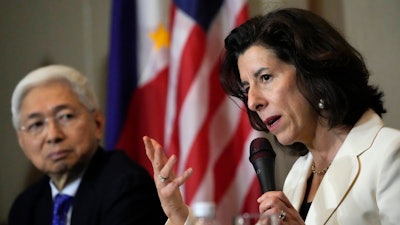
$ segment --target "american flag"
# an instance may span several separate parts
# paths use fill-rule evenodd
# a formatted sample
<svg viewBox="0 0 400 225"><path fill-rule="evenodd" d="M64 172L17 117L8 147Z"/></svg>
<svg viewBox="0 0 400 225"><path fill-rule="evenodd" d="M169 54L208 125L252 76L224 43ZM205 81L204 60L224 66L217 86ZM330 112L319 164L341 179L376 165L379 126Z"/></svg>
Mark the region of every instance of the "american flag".
<svg viewBox="0 0 400 225"><path fill-rule="evenodd" d="M211 201L216 203L216 216L221 225L230 225L234 214L245 212L258 212L258 205L256 199L261 193L254 170L248 159L250 141L260 134L252 130L242 103L227 96L220 87L218 75L223 47L223 40L232 29L245 21L248 17L247 0L177 0L173 1L159 0L134 1L129 0L114 0L112 14L107 108L106 137L106 148L123 149L131 157L152 172L150 163L146 156L142 136L147 135L159 141L164 147L168 155L174 154L178 156L178 165L175 169L177 174L181 174L187 167L192 167L195 173L181 188L186 204L191 205L199 201Z"/></svg>

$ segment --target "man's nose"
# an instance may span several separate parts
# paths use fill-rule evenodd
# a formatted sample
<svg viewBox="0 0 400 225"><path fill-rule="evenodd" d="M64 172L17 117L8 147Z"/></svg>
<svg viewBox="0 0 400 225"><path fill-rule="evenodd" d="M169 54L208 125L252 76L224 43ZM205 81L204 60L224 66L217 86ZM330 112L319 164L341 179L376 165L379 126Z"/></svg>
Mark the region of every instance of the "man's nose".
<svg viewBox="0 0 400 225"><path fill-rule="evenodd" d="M55 143L60 141L64 137L64 133L62 128L60 124L54 119L48 119L46 123L45 132L47 140L47 142L51 143Z"/></svg>

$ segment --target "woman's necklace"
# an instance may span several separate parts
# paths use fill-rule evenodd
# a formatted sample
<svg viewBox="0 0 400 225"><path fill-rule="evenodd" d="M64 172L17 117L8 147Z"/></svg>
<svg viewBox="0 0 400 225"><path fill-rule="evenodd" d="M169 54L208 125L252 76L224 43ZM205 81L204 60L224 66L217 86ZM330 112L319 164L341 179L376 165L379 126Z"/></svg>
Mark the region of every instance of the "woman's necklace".
<svg viewBox="0 0 400 225"><path fill-rule="evenodd" d="M320 176L326 175L325 174L329 168L330 166L330 164L326 167L319 171L317 171L315 167L315 163L313 160L311 167L312 173Z"/></svg>

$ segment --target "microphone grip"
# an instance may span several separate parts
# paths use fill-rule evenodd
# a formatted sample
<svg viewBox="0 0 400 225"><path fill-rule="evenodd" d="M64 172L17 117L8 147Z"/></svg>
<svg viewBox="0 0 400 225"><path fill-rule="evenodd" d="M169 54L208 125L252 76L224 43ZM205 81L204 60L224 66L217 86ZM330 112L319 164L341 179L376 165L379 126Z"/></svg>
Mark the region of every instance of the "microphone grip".
<svg viewBox="0 0 400 225"><path fill-rule="evenodd" d="M260 157L260 158L255 159L252 164L258 177L262 192L263 193L276 190L275 177L275 162L274 158L264 158Z"/></svg>

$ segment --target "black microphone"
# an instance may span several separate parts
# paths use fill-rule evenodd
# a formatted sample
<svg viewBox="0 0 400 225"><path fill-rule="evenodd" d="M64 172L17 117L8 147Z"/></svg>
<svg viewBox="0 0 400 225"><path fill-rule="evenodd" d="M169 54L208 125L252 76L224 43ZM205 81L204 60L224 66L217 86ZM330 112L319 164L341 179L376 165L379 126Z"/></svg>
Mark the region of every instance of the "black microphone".
<svg viewBox="0 0 400 225"><path fill-rule="evenodd" d="M272 148L270 142L265 138L260 137L255 139L251 142L250 149L250 154L249 159L253 166L255 170L263 193L270 191L276 190L275 179L275 159L276 155Z"/></svg>

